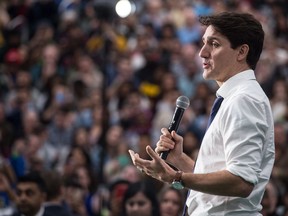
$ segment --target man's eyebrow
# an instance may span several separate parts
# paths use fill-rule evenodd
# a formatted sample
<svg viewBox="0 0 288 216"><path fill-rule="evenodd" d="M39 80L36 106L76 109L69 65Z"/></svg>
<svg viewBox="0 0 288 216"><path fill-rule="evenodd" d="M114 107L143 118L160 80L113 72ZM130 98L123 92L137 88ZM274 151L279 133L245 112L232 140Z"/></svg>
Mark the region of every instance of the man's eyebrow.
<svg viewBox="0 0 288 216"><path fill-rule="evenodd" d="M211 36L206 37L208 38L202 37L202 41L205 41L207 38L207 41L215 40L219 40L217 41L221 40L217 37Z"/></svg>

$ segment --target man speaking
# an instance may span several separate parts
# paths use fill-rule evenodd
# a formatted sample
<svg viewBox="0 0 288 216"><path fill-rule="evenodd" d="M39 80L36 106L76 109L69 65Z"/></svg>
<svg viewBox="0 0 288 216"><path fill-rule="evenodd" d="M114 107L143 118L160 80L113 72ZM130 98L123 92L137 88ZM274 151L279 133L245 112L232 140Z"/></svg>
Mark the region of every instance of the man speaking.
<svg viewBox="0 0 288 216"><path fill-rule="evenodd" d="M202 39L203 44L199 54L203 63L203 77L208 80L215 80L219 86L216 95L216 100L211 110L211 114L206 133L202 141L196 162L183 153L183 138L174 131L170 132L165 128L161 129L162 134L158 142L155 151L148 145L146 149L152 160L144 160L136 153L129 151L134 164L148 175L161 181L169 183L180 189L184 187L190 190L186 202L185 215L207 216L235 215L240 216L258 216L261 209L261 201L273 167L275 154L274 143L274 124L271 112L270 103L267 97L256 80L254 71L262 50L264 38L264 34L261 24L252 15L244 13L225 12L215 15L200 17L200 23L207 27ZM169 151L166 161L161 158L159 153ZM172 169L166 162L173 165L179 170Z"/></svg>

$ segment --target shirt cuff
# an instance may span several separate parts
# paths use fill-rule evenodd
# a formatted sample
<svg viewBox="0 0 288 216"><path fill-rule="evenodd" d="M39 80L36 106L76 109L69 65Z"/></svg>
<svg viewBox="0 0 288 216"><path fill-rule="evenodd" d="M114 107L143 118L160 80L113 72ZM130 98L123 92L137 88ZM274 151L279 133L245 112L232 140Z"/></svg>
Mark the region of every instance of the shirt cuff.
<svg viewBox="0 0 288 216"><path fill-rule="evenodd" d="M258 182L258 178L256 174L255 175L255 170L246 165L245 166L237 165L233 164L228 167L227 168L228 171L233 174L242 178L246 181L252 183L254 185L256 185Z"/></svg>

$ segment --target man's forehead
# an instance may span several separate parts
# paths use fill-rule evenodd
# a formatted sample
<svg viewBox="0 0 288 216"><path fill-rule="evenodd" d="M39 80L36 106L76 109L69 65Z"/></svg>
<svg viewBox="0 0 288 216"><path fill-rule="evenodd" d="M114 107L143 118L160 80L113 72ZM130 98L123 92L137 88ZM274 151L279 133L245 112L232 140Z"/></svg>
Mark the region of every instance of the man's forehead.
<svg viewBox="0 0 288 216"><path fill-rule="evenodd" d="M224 38L224 35L223 35L216 30L212 25L211 25L207 27L203 36L203 38L213 38L211 37L216 38Z"/></svg>
<svg viewBox="0 0 288 216"><path fill-rule="evenodd" d="M202 38L202 41L211 41L216 40L222 43L230 43L229 39L224 35L218 31L211 25L207 27L204 34Z"/></svg>
<svg viewBox="0 0 288 216"><path fill-rule="evenodd" d="M20 182L22 183L18 183L17 187L18 191L19 189L24 190L31 189L36 190L40 190L37 184L33 182L22 182L24 183Z"/></svg>

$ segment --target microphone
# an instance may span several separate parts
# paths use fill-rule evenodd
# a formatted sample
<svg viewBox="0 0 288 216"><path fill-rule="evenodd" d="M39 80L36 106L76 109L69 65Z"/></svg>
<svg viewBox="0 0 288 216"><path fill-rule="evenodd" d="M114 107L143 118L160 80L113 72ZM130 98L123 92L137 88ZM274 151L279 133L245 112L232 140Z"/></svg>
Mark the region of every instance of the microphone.
<svg viewBox="0 0 288 216"><path fill-rule="evenodd" d="M189 99L185 96L181 96L177 98L176 103L176 108L173 115L172 119L169 125L168 130L170 132L174 131L173 130L177 132L178 128L182 118L183 114L185 110L185 109L189 107L190 103ZM169 149L168 151L164 151L160 153L160 157L165 161L170 151Z"/></svg>

